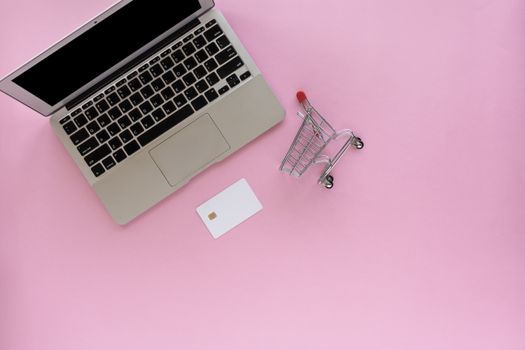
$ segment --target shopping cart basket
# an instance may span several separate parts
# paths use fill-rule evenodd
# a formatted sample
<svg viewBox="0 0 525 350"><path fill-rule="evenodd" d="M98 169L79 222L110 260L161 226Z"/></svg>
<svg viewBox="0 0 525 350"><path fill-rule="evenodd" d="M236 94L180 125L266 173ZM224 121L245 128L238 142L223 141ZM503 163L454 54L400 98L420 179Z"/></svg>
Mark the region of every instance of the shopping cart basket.
<svg viewBox="0 0 525 350"><path fill-rule="evenodd" d="M364 145L363 141L350 130L346 129L337 132L321 115L310 103L303 91L297 92L297 98L303 107L305 114L299 112L298 115L303 121L301 126L280 166L280 170L295 177L299 177L313 164L325 163L326 165L318 181L318 183L329 189L333 187L334 183L334 178L331 174L333 169L347 150L351 147L358 149L362 149ZM349 138L332 158L322 153L330 142L331 142L345 137Z"/></svg>

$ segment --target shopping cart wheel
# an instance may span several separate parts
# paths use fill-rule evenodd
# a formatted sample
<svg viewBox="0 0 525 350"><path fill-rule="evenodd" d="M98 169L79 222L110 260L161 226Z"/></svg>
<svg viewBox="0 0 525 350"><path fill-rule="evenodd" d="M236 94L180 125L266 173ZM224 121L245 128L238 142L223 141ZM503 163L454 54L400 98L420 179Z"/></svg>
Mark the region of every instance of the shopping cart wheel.
<svg viewBox="0 0 525 350"><path fill-rule="evenodd" d="M361 138L357 137L356 136L353 142L354 147L359 150L364 148L364 143Z"/></svg>
<svg viewBox="0 0 525 350"><path fill-rule="evenodd" d="M334 179L332 175L328 175L325 179L323 183L326 189L332 189L334 184L333 185Z"/></svg>

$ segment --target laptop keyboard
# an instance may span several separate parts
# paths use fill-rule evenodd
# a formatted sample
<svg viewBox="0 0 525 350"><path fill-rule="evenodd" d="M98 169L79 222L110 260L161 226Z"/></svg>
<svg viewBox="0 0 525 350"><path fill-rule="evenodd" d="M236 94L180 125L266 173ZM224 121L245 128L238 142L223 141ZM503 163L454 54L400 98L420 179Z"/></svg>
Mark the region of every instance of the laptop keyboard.
<svg viewBox="0 0 525 350"><path fill-rule="evenodd" d="M96 177L100 176L194 113L221 96L251 76L238 54L215 20L211 20L181 40L148 59L148 63L142 65L60 121L64 130Z"/></svg>

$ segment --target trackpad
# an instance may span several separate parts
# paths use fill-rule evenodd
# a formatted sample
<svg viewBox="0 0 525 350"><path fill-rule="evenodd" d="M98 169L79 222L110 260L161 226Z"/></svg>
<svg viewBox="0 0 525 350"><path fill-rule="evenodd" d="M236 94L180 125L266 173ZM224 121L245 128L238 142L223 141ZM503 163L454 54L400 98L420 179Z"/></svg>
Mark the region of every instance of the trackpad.
<svg viewBox="0 0 525 350"><path fill-rule="evenodd" d="M171 186L175 186L181 182L191 177L211 163L221 155L231 148L209 115L206 114L184 128L150 151L151 156Z"/></svg>

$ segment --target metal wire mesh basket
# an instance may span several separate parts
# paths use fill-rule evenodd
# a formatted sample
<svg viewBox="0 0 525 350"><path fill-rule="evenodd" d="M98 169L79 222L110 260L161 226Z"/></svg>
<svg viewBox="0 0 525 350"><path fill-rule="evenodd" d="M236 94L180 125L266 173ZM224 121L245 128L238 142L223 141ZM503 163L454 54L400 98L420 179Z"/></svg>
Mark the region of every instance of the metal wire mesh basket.
<svg viewBox="0 0 525 350"><path fill-rule="evenodd" d="M347 129L336 131L310 103L303 91L297 92L297 97L304 110L304 114L300 112L297 115L303 119L302 124L280 166L280 170L295 177L299 177L313 164L325 163L326 165L324 170L317 183L324 185L327 188L333 188L334 182L334 178L331 174L333 169L347 150L351 147L358 149L362 149L364 145L363 141L350 130ZM329 143L345 137L349 138L332 158L322 153Z"/></svg>

